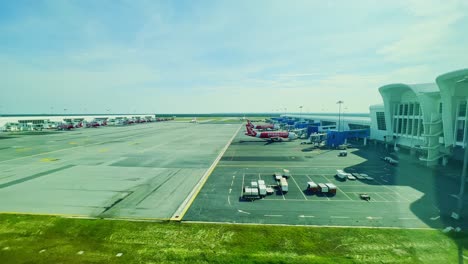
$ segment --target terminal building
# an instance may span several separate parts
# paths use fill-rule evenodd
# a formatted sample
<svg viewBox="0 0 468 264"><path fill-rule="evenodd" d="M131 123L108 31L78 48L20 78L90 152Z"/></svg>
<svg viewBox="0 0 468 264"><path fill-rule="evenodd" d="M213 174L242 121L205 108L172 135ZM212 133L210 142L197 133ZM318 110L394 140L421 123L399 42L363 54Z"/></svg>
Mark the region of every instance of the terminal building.
<svg viewBox="0 0 468 264"><path fill-rule="evenodd" d="M382 143L392 147L397 151L406 149L412 155L428 166L439 164L445 165L450 159L463 160L465 142L468 138L466 131L468 115L467 111L468 89L468 68L439 75L434 83L418 84L409 84L397 83L385 85L378 88L383 100L383 104L370 106L370 112L368 116L331 115L327 116L322 115L285 115L293 118L318 122L329 125L340 126L344 130L362 129L367 127L370 131L369 139L377 143Z"/></svg>

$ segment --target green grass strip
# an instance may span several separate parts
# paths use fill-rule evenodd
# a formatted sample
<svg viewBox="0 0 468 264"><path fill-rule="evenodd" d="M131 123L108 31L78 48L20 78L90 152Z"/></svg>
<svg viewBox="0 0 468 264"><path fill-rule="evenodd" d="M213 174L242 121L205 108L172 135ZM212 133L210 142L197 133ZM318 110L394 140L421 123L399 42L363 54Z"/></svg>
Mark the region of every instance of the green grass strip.
<svg viewBox="0 0 468 264"><path fill-rule="evenodd" d="M73 219L50 216L0 215L0 263L463 263L464 256L468 256L468 238L466 234L458 233L447 235L437 230L371 229L369 228L329 228L282 226L212 224L166 223Z"/></svg>

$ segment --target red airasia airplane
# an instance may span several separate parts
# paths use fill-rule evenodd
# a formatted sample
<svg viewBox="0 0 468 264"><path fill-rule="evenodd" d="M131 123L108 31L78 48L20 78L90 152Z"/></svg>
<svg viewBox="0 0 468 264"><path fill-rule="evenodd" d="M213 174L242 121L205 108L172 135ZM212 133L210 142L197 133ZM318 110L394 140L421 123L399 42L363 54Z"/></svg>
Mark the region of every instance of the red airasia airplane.
<svg viewBox="0 0 468 264"><path fill-rule="evenodd" d="M296 134L292 132L282 131L276 131L256 132L256 131L252 129L251 125L247 124L246 127L247 131L245 135L258 138L267 139L273 141L281 141L283 138L292 140L297 138Z"/></svg>
<svg viewBox="0 0 468 264"><path fill-rule="evenodd" d="M250 122L250 120L247 120L247 125L254 129L267 130L274 130L279 129L279 125L277 124L271 124L259 125L255 125Z"/></svg>

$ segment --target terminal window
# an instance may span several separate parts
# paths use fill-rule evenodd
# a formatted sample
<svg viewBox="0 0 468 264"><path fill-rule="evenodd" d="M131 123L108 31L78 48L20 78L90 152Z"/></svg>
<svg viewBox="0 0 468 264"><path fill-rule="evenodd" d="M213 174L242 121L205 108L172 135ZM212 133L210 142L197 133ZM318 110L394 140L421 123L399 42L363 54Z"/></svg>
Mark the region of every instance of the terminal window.
<svg viewBox="0 0 468 264"><path fill-rule="evenodd" d="M377 124L378 130L386 130L386 128L385 117L384 112L376 112Z"/></svg>
<svg viewBox="0 0 468 264"><path fill-rule="evenodd" d="M461 101L459 104L459 108L458 115L459 117L463 117L466 116L466 110L467 102L465 101Z"/></svg>

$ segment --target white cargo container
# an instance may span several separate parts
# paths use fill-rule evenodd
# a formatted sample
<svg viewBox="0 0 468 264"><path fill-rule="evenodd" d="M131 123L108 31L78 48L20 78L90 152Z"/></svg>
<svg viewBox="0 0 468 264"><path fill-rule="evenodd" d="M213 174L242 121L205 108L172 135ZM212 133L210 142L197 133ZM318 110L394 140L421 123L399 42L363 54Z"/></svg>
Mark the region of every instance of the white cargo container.
<svg viewBox="0 0 468 264"><path fill-rule="evenodd" d="M258 180L258 185L266 185L264 180Z"/></svg>
<svg viewBox="0 0 468 264"><path fill-rule="evenodd" d="M320 183L318 184L319 190L321 193L328 193L329 189L328 186L322 183Z"/></svg>
<svg viewBox="0 0 468 264"><path fill-rule="evenodd" d="M254 188L258 188L258 183L256 181L252 181L251 183L251 187Z"/></svg>
<svg viewBox="0 0 468 264"><path fill-rule="evenodd" d="M265 197L267 194L267 189L266 185L262 184L259 184L258 187L259 194L261 197Z"/></svg>
<svg viewBox="0 0 468 264"><path fill-rule="evenodd" d="M312 181L307 182L308 186L307 185L307 190L310 192L317 192L318 190L318 185L314 182Z"/></svg>
<svg viewBox="0 0 468 264"><path fill-rule="evenodd" d="M288 184L286 179L285 178L281 178L280 181L280 187L282 192L284 193L288 192Z"/></svg>
<svg viewBox="0 0 468 264"><path fill-rule="evenodd" d="M325 184L328 188L328 193L335 194L336 194L337 187L333 184L331 183L327 183Z"/></svg>
<svg viewBox="0 0 468 264"><path fill-rule="evenodd" d="M260 199L259 192L258 188L246 187L244 187L244 191L242 197L242 198L247 199L253 200L254 199Z"/></svg>

